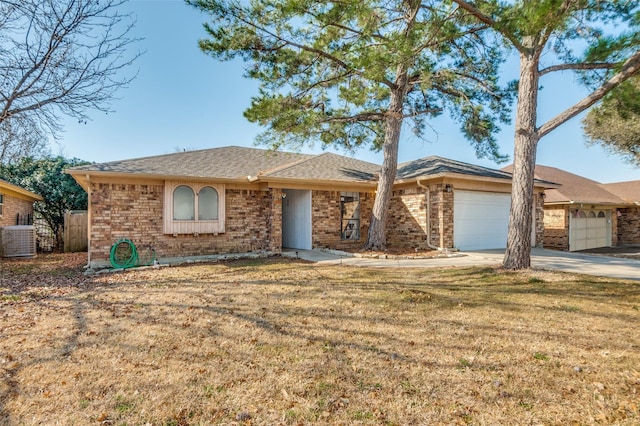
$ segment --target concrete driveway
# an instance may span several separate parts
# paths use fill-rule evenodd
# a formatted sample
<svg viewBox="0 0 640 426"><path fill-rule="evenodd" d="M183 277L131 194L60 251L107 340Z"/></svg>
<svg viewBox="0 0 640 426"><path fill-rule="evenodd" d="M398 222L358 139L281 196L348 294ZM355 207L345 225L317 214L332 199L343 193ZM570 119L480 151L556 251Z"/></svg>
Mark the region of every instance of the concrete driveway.
<svg viewBox="0 0 640 426"><path fill-rule="evenodd" d="M504 255L504 250L491 250L461 253L461 256L456 256L440 258L414 259L376 259L356 257L349 253L317 250L294 250L284 252L282 256L296 257L321 264L337 264L367 267L461 267L498 265L502 262ZM562 252L553 250L533 248L531 258L533 269L553 270L624 279L640 280L640 260L579 253Z"/></svg>

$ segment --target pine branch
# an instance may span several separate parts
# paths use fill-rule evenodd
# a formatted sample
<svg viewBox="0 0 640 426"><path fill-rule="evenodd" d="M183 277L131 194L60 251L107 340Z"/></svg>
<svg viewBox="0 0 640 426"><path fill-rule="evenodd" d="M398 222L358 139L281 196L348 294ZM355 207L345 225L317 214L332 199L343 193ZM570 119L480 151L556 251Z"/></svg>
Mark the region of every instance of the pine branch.
<svg viewBox="0 0 640 426"><path fill-rule="evenodd" d="M640 72L640 51L637 51L634 55L629 58L624 64L621 70L589 95L574 105L548 121L537 129L538 137L541 138L559 126L582 112L593 105L601 99L608 93L622 83Z"/></svg>
<svg viewBox="0 0 640 426"><path fill-rule="evenodd" d="M499 27L499 23L489 16L485 14L473 5L466 1L462 0L451 0L456 4L482 22L490 27L495 28ZM521 52L527 50L518 39L512 34L505 30L500 32L501 35L511 42L516 49Z"/></svg>
<svg viewBox="0 0 640 426"><path fill-rule="evenodd" d="M554 65L543 69L539 71L539 75L542 76L549 73L558 71L573 70L586 70L607 69L611 69L621 64L617 63L608 63L604 62L602 63L571 63Z"/></svg>

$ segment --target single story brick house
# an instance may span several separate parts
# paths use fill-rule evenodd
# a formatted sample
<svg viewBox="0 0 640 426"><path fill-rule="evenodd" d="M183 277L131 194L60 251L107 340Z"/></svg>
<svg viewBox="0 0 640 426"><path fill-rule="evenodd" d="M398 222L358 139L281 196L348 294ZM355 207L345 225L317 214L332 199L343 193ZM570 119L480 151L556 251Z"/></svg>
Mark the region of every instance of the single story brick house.
<svg viewBox="0 0 640 426"><path fill-rule="evenodd" d="M378 165L331 153L316 155L273 151L232 146L81 166L67 170L88 193L89 231L89 260L92 267L108 266L111 246L119 239L128 238L136 244L153 246L160 258L166 258L260 251L281 252L283 248L358 250L365 242L380 169ZM505 247L512 175L505 172L437 157L428 157L399 165L388 223L388 243L389 247L410 249L445 248L475 249ZM542 243L542 191L553 184L538 182L536 186L536 219L534 241Z"/></svg>
<svg viewBox="0 0 640 426"><path fill-rule="evenodd" d="M21 187L0 179L0 256L30 256L35 254L35 228L32 226L33 222L33 202L44 200L41 196L25 189Z"/></svg>
<svg viewBox="0 0 640 426"><path fill-rule="evenodd" d="M544 204L544 247L572 251L631 244L640 244L640 181L623 182L611 184L604 184L552 167L537 165L535 169L535 177L542 180L554 182L561 186L546 190ZM502 170L511 171L511 166Z"/></svg>

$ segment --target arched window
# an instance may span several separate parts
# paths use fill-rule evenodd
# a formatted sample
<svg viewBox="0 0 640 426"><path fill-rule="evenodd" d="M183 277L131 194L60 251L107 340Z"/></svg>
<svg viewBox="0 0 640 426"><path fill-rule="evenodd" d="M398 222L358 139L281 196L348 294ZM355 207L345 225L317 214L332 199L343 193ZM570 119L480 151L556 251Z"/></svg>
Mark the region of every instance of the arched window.
<svg viewBox="0 0 640 426"><path fill-rule="evenodd" d="M578 218L585 218L587 217L585 212L582 210L580 210L577 215Z"/></svg>
<svg viewBox="0 0 640 426"><path fill-rule="evenodd" d="M598 214L598 216L596 217L601 218L605 218L606 216L604 211L599 211Z"/></svg>
<svg viewBox="0 0 640 426"><path fill-rule="evenodd" d="M206 186L199 190L198 197L198 220L218 220L218 192L213 188L209 186Z"/></svg>
<svg viewBox="0 0 640 426"><path fill-rule="evenodd" d="M176 182L166 181L164 191L164 204L163 215L164 233L176 235L181 234L193 234L194 236L202 234L217 234L225 232L225 185L216 183L192 182Z"/></svg>
<svg viewBox="0 0 640 426"><path fill-rule="evenodd" d="M173 220L195 220L195 196L193 191L189 186L181 185L176 187L173 193Z"/></svg>
<svg viewBox="0 0 640 426"><path fill-rule="evenodd" d="M596 218L596 216L595 212L591 211L589 211L588 216L590 218Z"/></svg>

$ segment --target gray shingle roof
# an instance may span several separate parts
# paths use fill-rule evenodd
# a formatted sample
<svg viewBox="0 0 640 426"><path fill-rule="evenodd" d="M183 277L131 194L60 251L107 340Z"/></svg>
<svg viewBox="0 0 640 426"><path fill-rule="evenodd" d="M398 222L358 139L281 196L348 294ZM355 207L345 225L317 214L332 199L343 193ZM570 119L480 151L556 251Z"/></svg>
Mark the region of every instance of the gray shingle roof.
<svg viewBox="0 0 640 426"><path fill-rule="evenodd" d="M277 168L290 163L314 157L313 155L274 151L234 146L174 153L163 155L80 166L69 169L73 174L77 171L98 172L121 174L135 174L192 178L233 179L245 179L249 176L255 176L261 172Z"/></svg>
<svg viewBox="0 0 640 426"><path fill-rule="evenodd" d="M377 180L377 175L380 170L380 166L375 164L331 153L323 153L323 154L299 161L273 171L265 173L261 176L278 178L305 179L333 181L366 182L373 182Z"/></svg>
<svg viewBox="0 0 640 426"><path fill-rule="evenodd" d="M408 180L426 176L444 173L451 173L482 177L505 179L510 180L512 176L507 172L444 158L437 156L430 156L424 158L399 164L397 174L397 179L404 180Z"/></svg>

